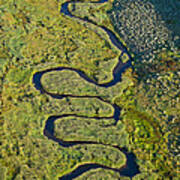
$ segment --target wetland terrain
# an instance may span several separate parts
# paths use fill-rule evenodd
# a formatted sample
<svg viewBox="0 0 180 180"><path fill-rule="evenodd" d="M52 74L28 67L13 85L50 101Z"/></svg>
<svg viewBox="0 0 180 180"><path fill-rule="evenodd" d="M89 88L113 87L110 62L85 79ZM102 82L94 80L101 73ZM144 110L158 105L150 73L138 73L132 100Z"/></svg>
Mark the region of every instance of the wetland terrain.
<svg viewBox="0 0 180 180"><path fill-rule="evenodd" d="M71 1L61 0L43 0L7 1L0 0L0 130L0 180L18 180L25 179L53 180L57 179L62 180L80 179L115 180L166 179L179 180L180 136L179 132L180 118L180 77L179 26L178 19L180 15L178 9L180 5L178 0L170 3L165 0L134 1L128 0Z"/></svg>

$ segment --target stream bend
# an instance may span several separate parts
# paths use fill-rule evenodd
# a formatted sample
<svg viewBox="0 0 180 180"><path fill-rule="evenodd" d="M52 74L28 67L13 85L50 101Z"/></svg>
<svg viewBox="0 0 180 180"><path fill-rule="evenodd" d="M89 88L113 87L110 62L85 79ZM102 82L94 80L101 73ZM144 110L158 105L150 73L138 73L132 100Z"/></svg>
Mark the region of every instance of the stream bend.
<svg viewBox="0 0 180 180"><path fill-rule="evenodd" d="M68 180L73 179L84 173L91 169L102 168L112 170L120 173L120 175L131 177L139 173L139 168L135 161L135 154L128 152L127 148L122 148L108 144L104 144L96 142L90 141L64 141L54 136L54 122L58 119L69 116L80 117L99 119L104 118L102 119L107 119L114 118L115 120L114 126L116 125L119 119L120 113L120 109L117 105L105 100L99 96L83 96L63 94L54 94L49 92L44 89L41 80L42 76L46 73L54 71L58 71L67 70L76 72L79 76L88 82L100 87L108 88L118 83L121 79L121 75L127 68L132 67L131 63L133 59L127 49L111 30L103 26L98 26L95 22L72 15L67 6L71 3L80 3L78 2L73 2L69 1L62 4L60 12L69 17L72 18L78 19L87 23L91 23L99 27L106 32L114 46L115 46L122 51L121 56L120 54L119 60L116 66L113 70L113 78L110 82L102 84L98 84L98 83L91 79L82 71L74 68L62 67L55 68L49 69L42 71L36 72L33 76L33 81L35 88L41 92L46 94L56 99L62 99L66 97L87 98L96 98L103 102L110 104L114 108L114 112L113 116L109 117L93 117L79 116L75 114L66 114L54 116L50 116L46 121L44 131L44 135L55 142L64 147L68 147L80 144L99 144L109 146L117 149L125 154L127 160L125 166L119 169L112 168L102 165L94 163L84 164L79 166L74 170L70 173L63 176L58 179L62 180ZM126 63L122 63L121 57L125 52L129 59ZM97 2L89 2L92 3L104 3L109 0L101 0Z"/></svg>

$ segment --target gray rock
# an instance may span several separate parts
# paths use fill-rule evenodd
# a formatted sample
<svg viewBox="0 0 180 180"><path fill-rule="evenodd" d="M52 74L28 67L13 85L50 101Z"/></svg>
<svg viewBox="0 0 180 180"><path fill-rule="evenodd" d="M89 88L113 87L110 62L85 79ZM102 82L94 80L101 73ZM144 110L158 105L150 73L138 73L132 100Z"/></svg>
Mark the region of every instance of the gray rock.
<svg viewBox="0 0 180 180"><path fill-rule="evenodd" d="M170 27L171 20L173 22L177 20L178 24L180 17L179 4L177 0L170 1L166 0L148 0L150 1L144 0L115 0L113 4L113 9L109 14L112 21L116 29L120 35L124 40L132 52L136 55L137 59L145 60L147 61L152 58L154 58L153 54L155 54L154 50L155 51L160 49L164 47L175 50L175 45L174 38L177 42L179 39L179 32L175 32L173 28L173 23ZM180 26L174 25L176 30Z"/></svg>

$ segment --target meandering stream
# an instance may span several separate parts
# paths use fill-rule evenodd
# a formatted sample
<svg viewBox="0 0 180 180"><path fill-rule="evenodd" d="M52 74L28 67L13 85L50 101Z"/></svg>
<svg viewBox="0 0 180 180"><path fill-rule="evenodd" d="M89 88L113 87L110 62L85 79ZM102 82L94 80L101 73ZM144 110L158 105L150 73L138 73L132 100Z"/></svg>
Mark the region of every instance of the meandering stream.
<svg viewBox="0 0 180 180"><path fill-rule="evenodd" d="M36 89L43 93L47 94L53 98L61 99L66 97L87 98L96 98L103 102L110 104L114 108L114 113L112 117L92 117L95 119L99 119L103 118L106 119L115 118L115 123L111 125L116 126L119 119L120 113L120 109L117 105L110 102L106 100L99 96L80 96L76 95L58 94L54 94L49 92L44 89L41 80L42 76L46 73L56 71L60 71L67 70L76 72L79 76L88 82L92 83L98 87L108 88L118 83L121 79L121 75L127 68L131 67L132 58L126 47L124 46L112 31L105 27L97 25L95 22L72 15L67 6L71 3L79 3L70 1L63 3L60 12L67 16L71 18L75 18L85 22L93 24L101 28L109 37L114 46L116 46L122 52L119 58L119 61L116 66L113 70L113 79L109 82L104 84L100 84L94 81L88 77L85 73L80 70L73 68L61 67L49 69L35 73L33 77L33 82ZM81 165L74 170L72 172L61 177L59 179L65 180L69 180L75 178L91 169L103 168L115 171L120 173L120 175L131 177L139 173L139 168L135 161L135 156L133 153L129 153L126 148L122 148L108 144L104 144L102 145L110 146L117 149L125 154L127 161L125 166L119 169L117 169L98 164L92 163ZM52 140L58 143L62 146L67 148L73 146L80 144L103 144L98 142L90 141L65 141L54 136L54 122L58 119L70 116L90 118L85 116L79 116L75 114L65 114L57 116L51 116L47 119L46 124L44 130L44 135L48 137L48 139ZM121 57L125 52L129 59L126 63L121 62ZM90 2L93 3L104 3L109 0L101 0L97 2Z"/></svg>

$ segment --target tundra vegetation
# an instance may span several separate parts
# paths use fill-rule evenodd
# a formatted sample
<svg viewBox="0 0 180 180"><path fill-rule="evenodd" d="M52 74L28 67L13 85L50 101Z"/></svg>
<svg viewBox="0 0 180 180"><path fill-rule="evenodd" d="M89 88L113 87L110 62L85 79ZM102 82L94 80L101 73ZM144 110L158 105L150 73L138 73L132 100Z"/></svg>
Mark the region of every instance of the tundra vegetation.
<svg viewBox="0 0 180 180"><path fill-rule="evenodd" d="M76 179L79 180L97 179L98 176L98 179L103 180L113 179L114 180L118 180L120 177L119 173L115 172L111 170L109 170L98 168L100 169L91 170L85 173ZM122 180L129 180L129 178L127 177L121 177Z"/></svg>
<svg viewBox="0 0 180 180"><path fill-rule="evenodd" d="M79 95L99 96L111 103L117 104L121 109L120 120L115 127L110 124L114 122L114 118L98 120L92 117L112 117L114 110L111 105L96 98L85 98L69 97L62 99L55 99L36 90L32 81L32 77L36 72L61 66L79 69L85 73L88 77L99 83L109 82L112 78L112 71L116 64L120 53L112 44L105 33L98 27L69 18L58 12L64 0L57 1L53 0L26 0L8 1L0 0L0 179L4 180L37 179L55 179L70 172L80 165L86 163L95 163L114 168L122 168L126 162L125 154L105 144L117 145L121 147L125 147L136 155L141 174L136 175L133 179L179 179L178 169L179 157L180 92L180 74L179 51L177 42L178 34L172 31L173 24L178 29L175 17L171 15L172 19L161 23L159 27L163 27L162 38L158 36L158 27L154 29L156 33L151 36L143 36L154 39L150 42L142 43L137 27L133 31L120 19L121 27L118 23L116 15L126 19L132 25L134 14L142 10L138 5L125 6L119 11L118 6L121 1L115 0L112 5L111 1L102 5L96 5L81 3L69 7L74 15L89 19L112 30L117 34L122 42L128 46L129 50L135 54L134 71L128 69L122 76L122 81L115 86L107 89L88 83L79 77L77 73L66 70L46 73L42 78L43 87L49 92L60 94L65 93ZM55 134L58 138L66 140L89 140L101 143L92 145L82 144L71 147L65 148L44 136L43 132L46 120L50 115L75 114L89 117L91 118L73 117L59 118L55 123ZM129 179L112 170L98 169L87 171L76 179L125 179ZM164 31L176 39L167 38L168 45L162 49L157 46L155 41L164 39ZM144 45L150 46L151 58L144 57L145 52L140 51ZM169 4L175 9L179 6L179 2L175 0ZM127 28L124 37L119 27ZM143 5L143 13L148 6ZM104 129L103 125L108 125L109 122L110 126ZM157 13L153 9L151 15ZM152 17L152 25L156 23ZM134 42L138 43L138 46L134 47ZM132 17L126 14L132 12ZM170 26L164 26L169 22ZM114 31L114 26L117 32Z"/></svg>
<svg viewBox="0 0 180 180"><path fill-rule="evenodd" d="M156 173L159 179L174 179L179 178L179 157L180 151L179 146L180 138L179 134L180 114L180 105L179 101L180 97L180 73L179 75L180 66L179 31L176 30L179 28L179 20L180 14L178 10L180 6L179 1L154 0L146 1L145 0L141 1L115 0L113 3L113 7L109 12L110 18L116 29L127 45L134 54L134 71L132 75L135 80L135 86L128 87L126 91L114 101L122 108L121 116L122 120L126 126L130 136L129 140L133 150L137 156L142 172L146 171L147 172Z"/></svg>

